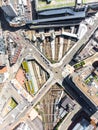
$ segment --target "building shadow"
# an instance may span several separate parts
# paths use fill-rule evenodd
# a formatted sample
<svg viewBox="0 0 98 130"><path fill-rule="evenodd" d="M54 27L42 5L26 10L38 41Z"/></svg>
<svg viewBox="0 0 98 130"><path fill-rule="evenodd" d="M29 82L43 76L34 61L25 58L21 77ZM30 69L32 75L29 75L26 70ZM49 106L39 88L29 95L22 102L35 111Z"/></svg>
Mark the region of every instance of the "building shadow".
<svg viewBox="0 0 98 130"><path fill-rule="evenodd" d="M72 122L68 129L68 130L72 130L74 126L84 118L85 119L89 122L90 122L90 117L87 115L88 114L81 110L77 113L76 113L72 119Z"/></svg>
<svg viewBox="0 0 98 130"><path fill-rule="evenodd" d="M4 16L4 13L2 9L0 7L0 17L1 27L3 31L7 31L6 30L13 32L18 30L23 29L27 30L27 26L17 27L11 27L7 21L6 20Z"/></svg>

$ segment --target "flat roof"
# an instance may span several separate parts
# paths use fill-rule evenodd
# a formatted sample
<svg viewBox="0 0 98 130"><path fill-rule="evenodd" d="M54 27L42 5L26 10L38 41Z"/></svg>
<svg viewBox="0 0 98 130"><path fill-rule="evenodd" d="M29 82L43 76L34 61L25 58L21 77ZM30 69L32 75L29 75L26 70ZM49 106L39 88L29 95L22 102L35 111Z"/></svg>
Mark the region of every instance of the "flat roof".
<svg viewBox="0 0 98 130"><path fill-rule="evenodd" d="M57 21L66 20L79 19L85 18L85 11L81 11L77 12L73 12L75 13L72 15L66 16L56 17L58 16L51 18L53 17L48 18L38 19L27 22L29 24L30 23L34 24L41 23L50 22Z"/></svg>
<svg viewBox="0 0 98 130"><path fill-rule="evenodd" d="M2 6L2 10L10 17L16 17L17 15L16 14L10 5L5 5L7 6Z"/></svg>
<svg viewBox="0 0 98 130"><path fill-rule="evenodd" d="M86 3L91 3L98 2L98 0L83 0L84 5Z"/></svg>
<svg viewBox="0 0 98 130"><path fill-rule="evenodd" d="M81 130L85 129L89 126L89 122L85 119L83 118L81 121L76 124L72 130L80 130L81 128Z"/></svg>
<svg viewBox="0 0 98 130"><path fill-rule="evenodd" d="M6 59L5 54L1 54L0 57L0 66L5 66L6 62Z"/></svg>
<svg viewBox="0 0 98 130"><path fill-rule="evenodd" d="M50 4L49 2L48 4L47 1L39 0L37 0L36 5L37 10L42 10L51 9L64 7L68 7L75 6L75 0L51 0Z"/></svg>
<svg viewBox="0 0 98 130"><path fill-rule="evenodd" d="M43 125L43 123L41 119L37 116L33 121L32 119L33 129L36 130L44 130Z"/></svg>
<svg viewBox="0 0 98 130"><path fill-rule="evenodd" d="M94 80L93 82L94 83L90 85L92 86L88 86L87 83L86 85L84 81L83 83L83 79L81 77L82 74L81 73L75 77L73 77L73 81L79 90L87 97L88 97L88 98L94 105L98 106L98 81ZM86 70L85 69L85 71L86 71Z"/></svg>
<svg viewBox="0 0 98 130"><path fill-rule="evenodd" d="M37 14L40 15L56 15L66 13L64 14L68 13L72 15L74 15L75 11L74 13L73 9L69 8L64 8L60 9L56 9L44 11L41 11Z"/></svg>
<svg viewBox="0 0 98 130"><path fill-rule="evenodd" d="M65 107L69 104L70 104L72 108L75 104L71 98L67 96L63 98L61 102L61 108L62 106L65 110L67 108Z"/></svg>
<svg viewBox="0 0 98 130"><path fill-rule="evenodd" d="M0 74L0 83L3 83L4 78L4 74Z"/></svg>
<svg viewBox="0 0 98 130"><path fill-rule="evenodd" d="M31 130L31 129L27 123L26 122L22 122L18 124L13 130Z"/></svg>
<svg viewBox="0 0 98 130"><path fill-rule="evenodd" d="M0 54L5 54L6 49L5 48L5 44L4 46L5 42L4 44L4 39L2 38L0 38Z"/></svg>

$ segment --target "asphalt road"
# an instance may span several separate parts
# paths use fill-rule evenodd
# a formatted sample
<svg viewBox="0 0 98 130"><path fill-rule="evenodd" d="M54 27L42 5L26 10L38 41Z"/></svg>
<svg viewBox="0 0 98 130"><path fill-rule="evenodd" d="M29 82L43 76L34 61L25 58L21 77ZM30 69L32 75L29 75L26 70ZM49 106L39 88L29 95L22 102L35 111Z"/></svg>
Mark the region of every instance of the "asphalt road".
<svg viewBox="0 0 98 130"><path fill-rule="evenodd" d="M96 29L97 29L98 25L98 18L97 18L94 25L90 28L84 37L76 43L62 59L57 65L53 66L45 57L36 47L32 45L32 43L26 40L17 32L15 32L11 33L11 38L12 36L14 40L19 44L19 43L23 45L25 49L25 50L19 58L15 66L17 66L17 69L15 70L18 70L25 56L29 53L34 57L32 58L35 58L38 63L49 73L50 77L47 81L42 87L39 91L35 96L32 102L27 107L24 111L20 113L17 117L13 123L14 124L11 124L10 123L10 121L12 118L13 117L9 116L9 121L7 117L4 122L0 125L0 129L3 130L9 130L13 128L17 122L23 118L24 118L24 114L25 116L31 109L33 107L37 104L40 100L48 91L52 86L54 84L58 82L59 83L63 82L62 81L62 72L67 68L63 66L66 65L72 60L72 59L75 54L82 45L87 43L87 42ZM10 80L16 75L14 74L18 71L15 71L15 73L12 73L11 76ZM66 74L65 77L67 76ZM10 125L10 126L9 127L9 123ZM6 127L5 125L6 123ZM4 128L5 127L7 128Z"/></svg>

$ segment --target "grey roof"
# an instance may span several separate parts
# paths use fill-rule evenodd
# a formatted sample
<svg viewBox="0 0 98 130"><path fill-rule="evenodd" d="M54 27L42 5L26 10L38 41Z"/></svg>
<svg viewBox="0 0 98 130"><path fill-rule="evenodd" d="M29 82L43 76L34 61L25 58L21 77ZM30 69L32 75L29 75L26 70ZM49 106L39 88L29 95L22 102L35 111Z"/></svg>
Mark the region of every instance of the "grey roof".
<svg viewBox="0 0 98 130"><path fill-rule="evenodd" d="M10 2L13 6L16 2L15 0L10 0Z"/></svg>
<svg viewBox="0 0 98 130"><path fill-rule="evenodd" d="M59 17L61 16L57 17L58 16L51 18L52 17L48 18L38 19L37 20L27 21L28 25L30 23L34 24L46 22L50 22L64 20L69 20L78 19L85 18L85 11L81 11L77 12L73 12L75 13L72 15L67 16L63 16ZM47 16L48 16L48 15L47 14Z"/></svg>
<svg viewBox="0 0 98 130"><path fill-rule="evenodd" d="M20 123L19 125L14 128L14 130L31 130L31 128L27 125L29 124L24 123Z"/></svg>
<svg viewBox="0 0 98 130"><path fill-rule="evenodd" d="M5 54L5 47L3 38L0 38L0 52L1 54Z"/></svg>
<svg viewBox="0 0 98 130"><path fill-rule="evenodd" d="M89 122L85 119L83 118L80 122L76 124L74 128L71 130L85 130L83 129L87 130L85 129L89 126Z"/></svg>
<svg viewBox="0 0 98 130"><path fill-rule="evenodd" d="M43 124L40 118L38 117L37 117L32 121L33 129L36 130L43 130Z"/></svg>
<svg viewBox="0 0 98 130"><path fill-rule="evenodd" d="M0 66L5 66L6 62L6 59L4 54L3 54L1 55L0 56Z"/></svg>
<svg viewBox="0 0 98 130"><path fill-rule="evenodd" d="M74 14L74 11L72 9L66 8L64 9L58 9L45 11L39 12L38 15L57 15L55 14L59 15L58 14L68 13L72 15Z"/></svg>
<svg viewBox="0 0 98 130"><path fill-rule="evenodd" d="M66 97L64 98L63 98L60 105L62 106L60 107L64 107L62 108L66 109L66 107L69 103L71 107L72 108L75 104L71 98L70 97Z"/></svg>
<svg viewBox="0 0 98 130"><path fill-rule="evenodd" d="M0 83L2 83L4 79L4 74L0 74Z"/></svg>
<svg viewBox="0 0 98 130"><path fill-rule="evenodd" d="M89 125L85 130L94 130L94 126L93 125ZM96 130L97 130L97 129L96 128Z"/></svg>
<svg viewBox="0 0 98 130"><path fill-rule="evenodd" d="M2 6L2 9L6 14L7 15L10 17L14 17L13 18L17 16L15 12L10 5L5 5L7 6Z"/></svg>

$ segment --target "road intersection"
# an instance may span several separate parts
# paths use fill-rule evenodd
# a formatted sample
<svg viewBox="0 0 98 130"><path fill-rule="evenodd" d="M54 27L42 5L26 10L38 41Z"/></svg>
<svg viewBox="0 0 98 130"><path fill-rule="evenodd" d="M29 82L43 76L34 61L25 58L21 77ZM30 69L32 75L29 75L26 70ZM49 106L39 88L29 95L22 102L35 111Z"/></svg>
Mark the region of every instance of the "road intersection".
<svg viewBox="0 0 98 130"><path fill-rule="evenodd" d="M28 40L25 40L25 39L18 31L16 32L9 33L9 35L13 40L19 44L21 44L24 50L18 59L15 65L12 66L12 69L15 70L14 73L10 73L10 77L8 81L12 81L11 80L16 77L15 76L17 72L20 67L22 62L28 54L28 53L31 54L32 57L47 71L50 76L50 77L47 81L36 94L33 98L32 102L29 102L26 106L24 110L20 113L19 114L15 120L11 115L7 118L5 118L5 119L0 126L0 129L3 130L10 130L15 127L15 126L18 122L24 118L24 115L27 115L31 110L41 99L49 90L55 83L58 83L62 85L62 82L64 78L62 74L65 69L66 71L66 65L71 61L73 57L82 45L87 43L97 28L98 26L98 18L96 18L94 25L90 27L90 30L88 27L88 32L84 35L82 39L78 40L74 45L68 52L68 53L64 55L64 56L59 63L57 63L54 65L52 65L48 59ZM69 72L67 73L65 73L65 77L69 75L71 73ZM11 120L13 120L12 124L11 125Z"/></svg>

